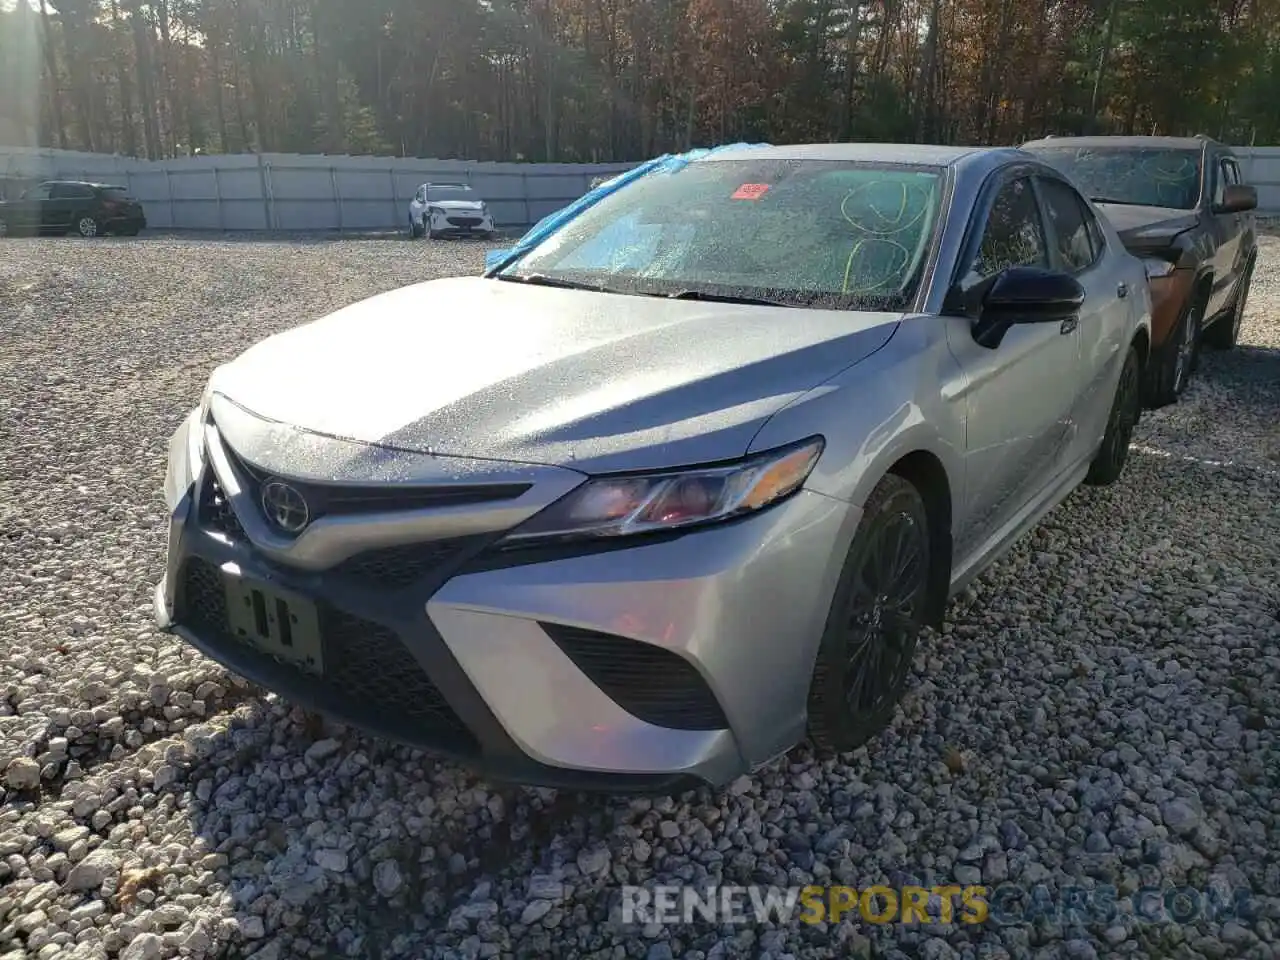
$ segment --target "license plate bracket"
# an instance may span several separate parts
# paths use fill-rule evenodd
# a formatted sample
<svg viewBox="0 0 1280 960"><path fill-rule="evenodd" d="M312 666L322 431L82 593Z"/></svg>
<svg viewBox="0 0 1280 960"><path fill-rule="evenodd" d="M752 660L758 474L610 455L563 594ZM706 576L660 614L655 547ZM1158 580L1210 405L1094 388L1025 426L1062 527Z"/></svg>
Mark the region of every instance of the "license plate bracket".
<svg viewBox="0 0 1280 960"><path fill-rule="evenodd" d="M323 647L318 606L304 597L275 585L247 579L223 570L229 625L233 635L264 653L316 675L324 673Z"/></svg>

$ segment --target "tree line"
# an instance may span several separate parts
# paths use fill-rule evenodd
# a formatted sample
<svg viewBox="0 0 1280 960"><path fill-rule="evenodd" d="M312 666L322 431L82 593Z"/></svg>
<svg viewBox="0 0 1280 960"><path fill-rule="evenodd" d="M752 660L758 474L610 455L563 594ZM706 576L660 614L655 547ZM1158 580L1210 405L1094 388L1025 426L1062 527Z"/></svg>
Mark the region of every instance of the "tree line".
<svg viewBox="0 0 1280 960"><path fill-rule="evenodd" d="M386 154L428 157L578 161L638 160L670 150L741 140L780 142L848 140L1015 143L1047 133L1204 133L1242 145L1280 143L1280 0L18 0L0 1L0 113L11 113L8 129L31 129L40 145L159 158L204 153L262 151Z"/></svg>

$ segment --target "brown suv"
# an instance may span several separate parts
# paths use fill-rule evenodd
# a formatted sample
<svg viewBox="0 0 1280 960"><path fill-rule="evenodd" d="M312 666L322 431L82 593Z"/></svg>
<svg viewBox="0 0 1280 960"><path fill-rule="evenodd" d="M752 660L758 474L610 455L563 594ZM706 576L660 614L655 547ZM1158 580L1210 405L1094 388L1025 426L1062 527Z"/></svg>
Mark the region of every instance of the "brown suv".
<svg viewBox="0 0 1280 960"><path fill-rule="evenodd" d="M1201 342L1227 350L1236 344L1258 249L1253 211L1257 205L1256 188L1243 184L1238 159L1228 147L1203 136L1186 138L1136 137L1048 137L1022 146L1072 179L1111 221L1128 250L1145 261L1151 289L1153 350L1146 389L1148 405L1156 408L1176 401L1195 369Z"/></svg>

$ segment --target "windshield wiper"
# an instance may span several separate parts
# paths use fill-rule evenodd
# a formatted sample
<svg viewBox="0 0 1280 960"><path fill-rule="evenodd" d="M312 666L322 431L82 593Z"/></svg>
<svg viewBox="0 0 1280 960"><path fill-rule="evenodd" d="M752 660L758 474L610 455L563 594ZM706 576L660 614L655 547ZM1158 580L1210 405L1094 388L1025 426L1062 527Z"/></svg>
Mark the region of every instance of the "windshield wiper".
<svg viewBox="0 0 1280 960"><path fill-rule="evenodd" d="M695 290L685 290L677 293L666 295L658 294L658 296L665 296L670 299L688 300L781 307L790 307L795 305L780 301L757 297L733 295L724 295Z"/></svg>
<svg viewBox="0 0 1280 960"><path fill-rule="evenodd" d="M1105 197L1090 197L1092 202L1097 203L1120 205L1154 206L1146 202Z"/></svg>
<svg viewBox="0 0 1280 960"><path fill-rule="evenodd" d="M608 292L605 288L599 285L574 281L551 277L544 274L537 273L525 275L503 274L496 274L495 279L512 282L566 289L586 290L600 292Z"/></svg>

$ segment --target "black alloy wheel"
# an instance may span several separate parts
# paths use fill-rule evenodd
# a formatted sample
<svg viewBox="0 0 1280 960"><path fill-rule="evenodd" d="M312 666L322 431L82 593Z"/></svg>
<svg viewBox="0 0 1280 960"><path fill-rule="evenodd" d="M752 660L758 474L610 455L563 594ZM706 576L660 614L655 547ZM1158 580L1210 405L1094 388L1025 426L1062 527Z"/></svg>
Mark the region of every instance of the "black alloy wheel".
<svg viewBox="0 0 1280 960"><path fill-rule="evenodd" d="M884 477L869 496L841 576L817 658L809 700L809 734L819 748L843 751L856 749L888 725L908 680L929 597L931 556L928 511L919 490L904 478L891 474Z"/></svg>
<svg viewBox="0 0 1280 960"><path fill-rule="evenodd" d="M1083 482L1093 486L1106 486L1115 482L1120 476L1127 461L1132 435L1141 415L1141 366L1136 347L1131 346L1125 358L1102 443Z"/></svg>

